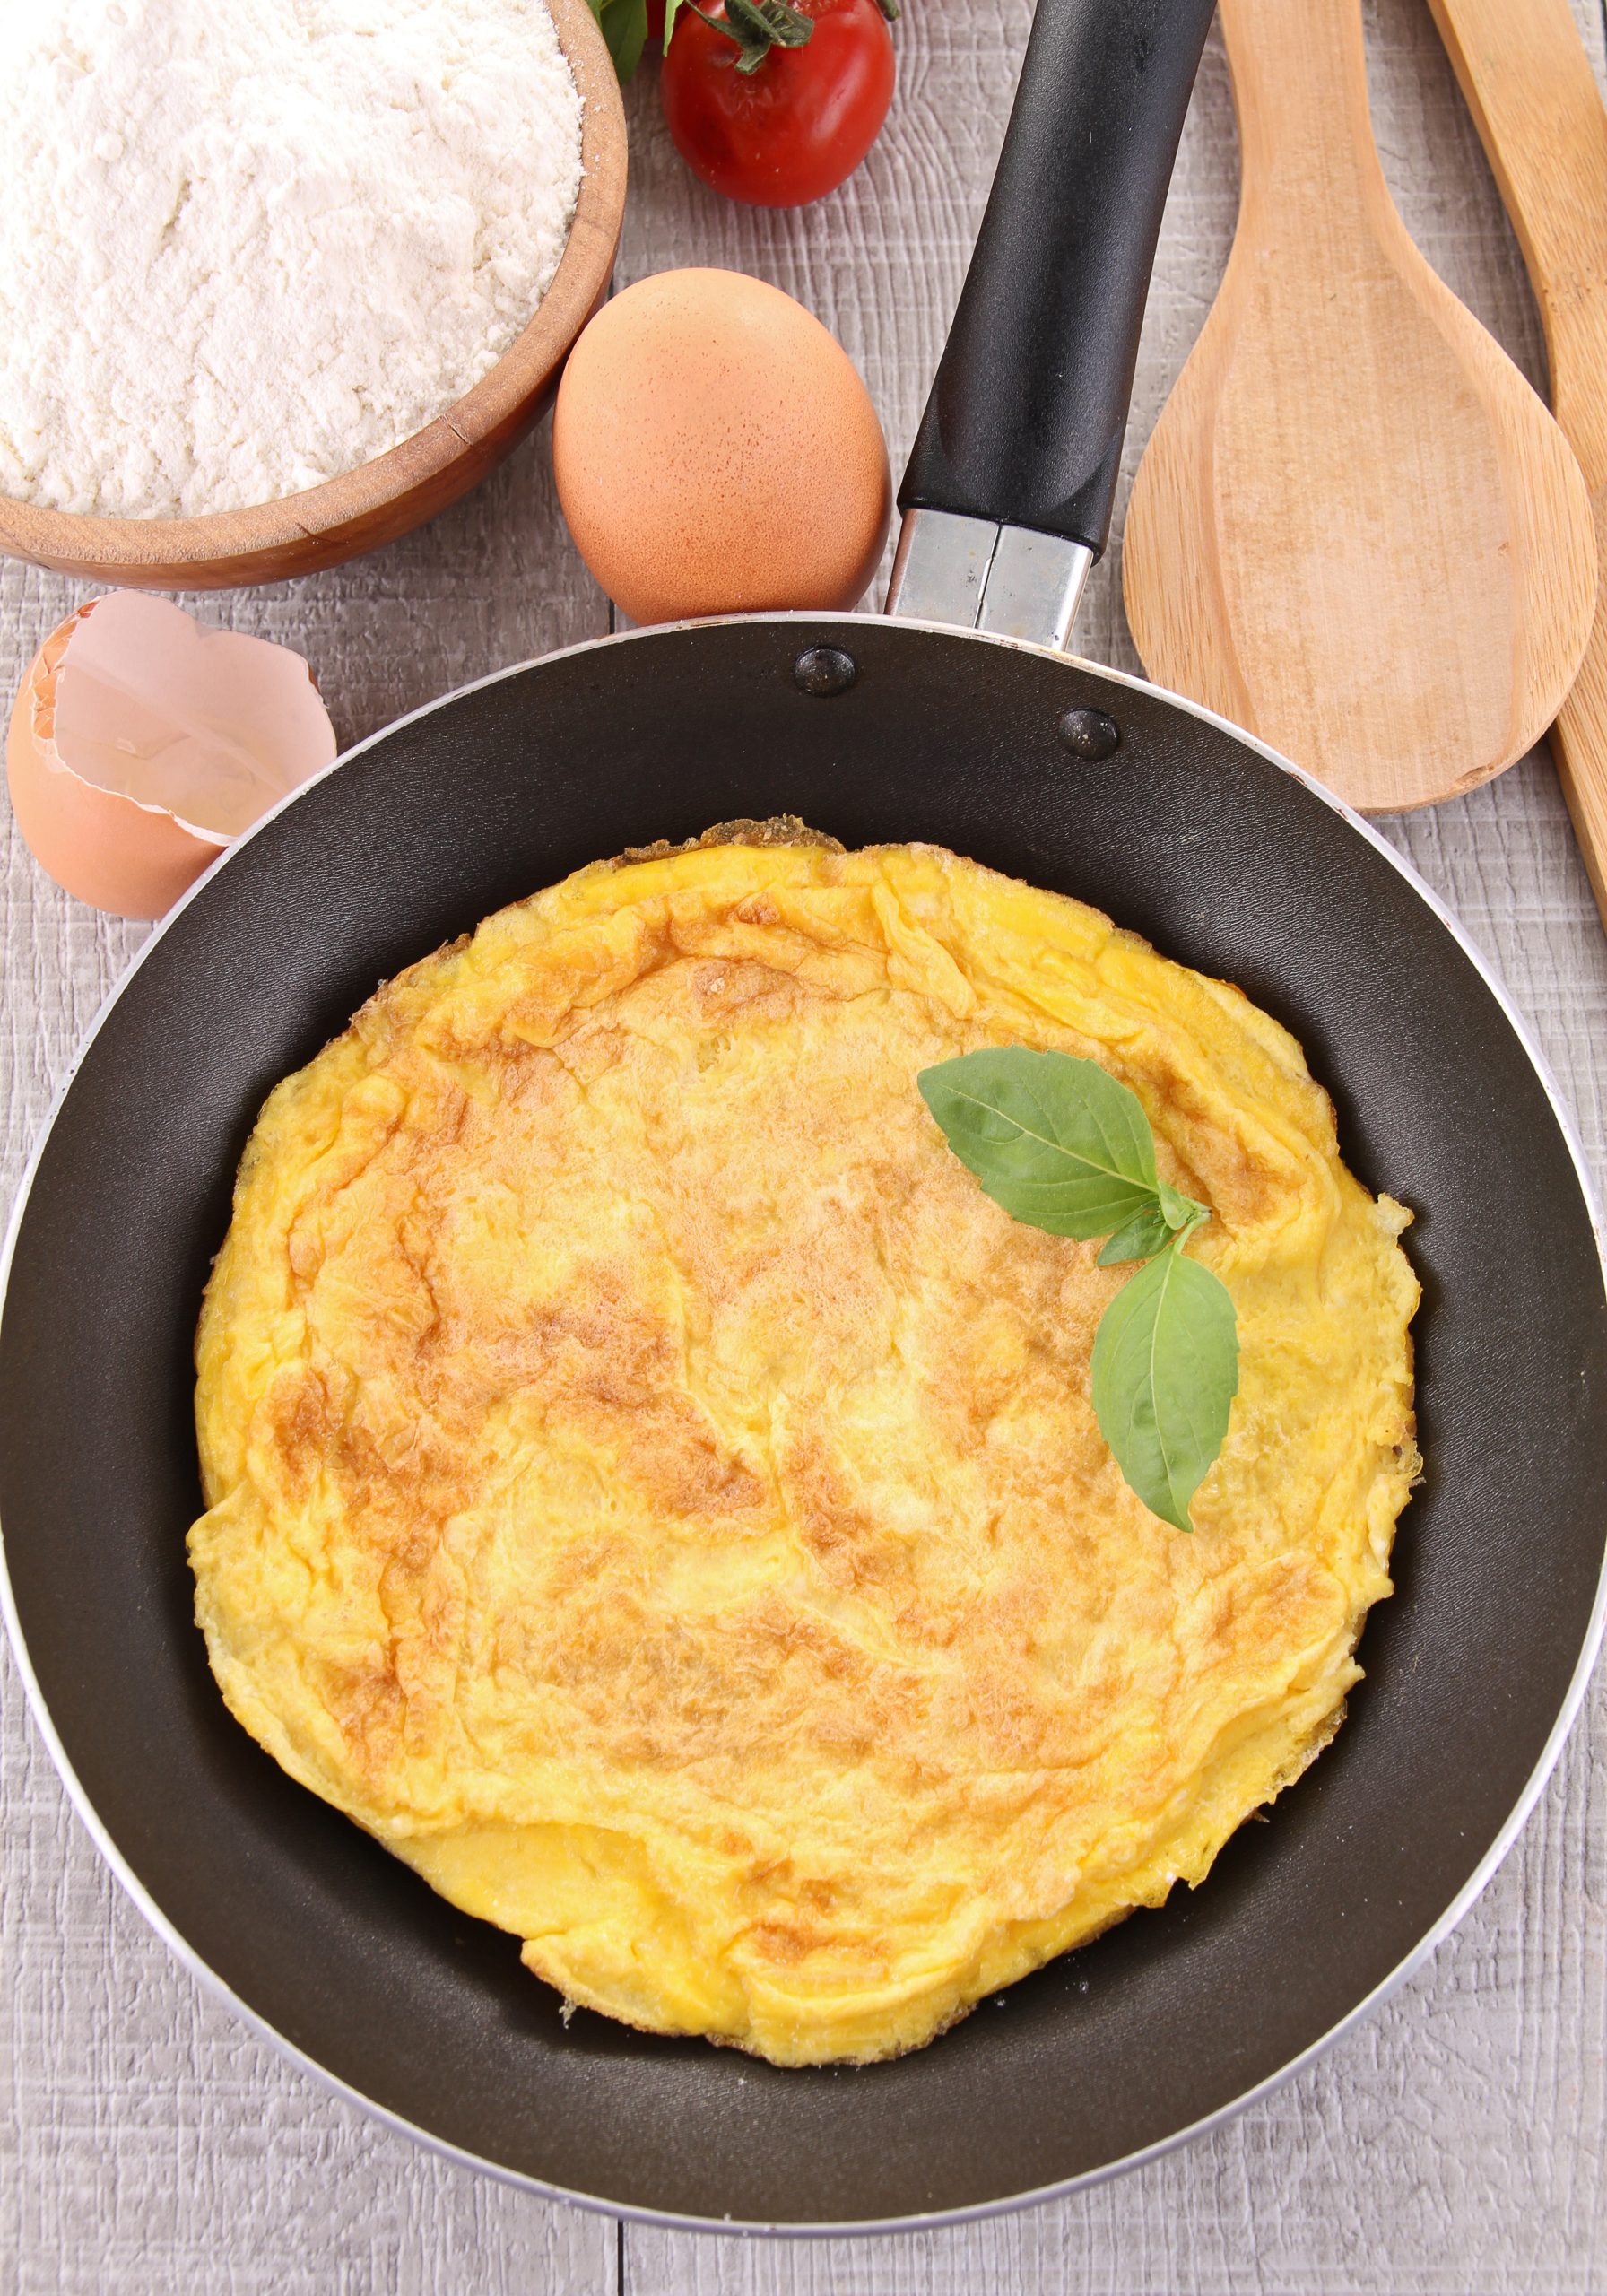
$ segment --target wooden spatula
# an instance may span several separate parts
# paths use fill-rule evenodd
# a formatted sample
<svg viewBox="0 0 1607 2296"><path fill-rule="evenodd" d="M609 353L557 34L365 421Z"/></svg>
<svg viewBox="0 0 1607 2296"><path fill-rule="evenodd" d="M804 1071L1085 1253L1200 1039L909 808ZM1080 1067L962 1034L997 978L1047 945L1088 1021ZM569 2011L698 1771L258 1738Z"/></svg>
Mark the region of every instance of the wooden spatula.
<svg viewBox="0 0 1607 2296"><path fill-rule="evenodd" d="M1546 332L1555 414L1583 469L1591 494L1600 546L1607 547L1607 114L1567 0L1431 0L1431 5L1522 246ZM1595 622L1577 681L1562 705L1551 739L1561 780L1604 921L1607 918L1607 587L1598 596Z"/></svg>
<svg viewBox="0 0 1607 2296"><path fill-rule="evenodd" d="M1150 674L1260 734L1358 806L1385 812L1427 804L1471 788L1516 759L1542 735L1573 682L1593 624L1597 561L1588 490L1567 442L1529 384L1417 252L1387 191L1370 128L1359 0L1220 0L1243 155L1238 230L1218 298L1152 437L1135 481L1124 546L1125 603Z"/></svg>

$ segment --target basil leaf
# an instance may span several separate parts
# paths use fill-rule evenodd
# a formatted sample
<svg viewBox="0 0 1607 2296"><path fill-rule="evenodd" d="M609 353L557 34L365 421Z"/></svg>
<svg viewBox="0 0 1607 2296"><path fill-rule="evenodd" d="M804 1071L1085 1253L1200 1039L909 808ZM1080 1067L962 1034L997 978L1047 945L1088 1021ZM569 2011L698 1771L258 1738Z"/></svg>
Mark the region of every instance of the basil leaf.
<svg viewBox="0 0 1607 2296"><path fill-rule="evenodd" d="M1087 1239L1109 1234L1155 1205L1159 1188L1151 1127L1137 1097L1093 1061L1056 1052L1012 1047L985 1049L935 1065L917 1074L918 1088L952 1149L994 1201L1013 1217L1055 1234Z"/></svg>
<svg viewBox="0 0 1607 2296"><path fill-rule="evenodd" d="M950 1146L994 1200L1013 1218L1055 1234L1086 1239L1106 1236L1099 1265L1146 1261L1106 1311L1095 1339L1091 1369L1092 1399L1099 1427L1126 1481L1152 1513L1181 1530L1192 1529L1188 1504L1222 1446L1238 1378L1237 1325L1231 1297L1214 1274L1184 1255L1183 1245L1211 1212L1158 1177L1151 1130L1137 1097L1091 1060L1013 1047L986 1049L922 1070L916 1083Z"/></svg>
<svg viewBox="0 0 1607 2296"><path fill-rule="evenodd" d="M636 72L646 40L647 30L647 0L588 0L588 4L600 27L621 85L628 83Z"/></svg>
<svg viewBox="0 0 1607 2296"><path fill-rule="evenodd" d="M1175 1234L1159 1205L1152 1205L1141 1212L1110 1237L1098 1256L1097 1265L1105 1267L1138 1260L1148 1260L1168 1246Z"/></svg>
<svg viewBox="0 0 1607 2296"><path fill-rule="evenodd" d="M1179 1237L1130 1280L1106 1310L1094 1342L1091 1372L1092 1402L1099 1428L1126 1481L1152 1513L1180 1530L1192 1530L1188 1503L1221 1448L1238 1379L1237 1326L1231 1297L1216 1275L1181 1252Z"/></svg>

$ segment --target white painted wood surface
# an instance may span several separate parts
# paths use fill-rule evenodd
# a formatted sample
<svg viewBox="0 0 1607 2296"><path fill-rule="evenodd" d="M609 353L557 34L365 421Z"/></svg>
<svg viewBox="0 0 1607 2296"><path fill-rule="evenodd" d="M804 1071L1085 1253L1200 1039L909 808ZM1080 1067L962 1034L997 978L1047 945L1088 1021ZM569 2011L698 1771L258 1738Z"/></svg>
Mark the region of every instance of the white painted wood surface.
<svg viewBox="0 0 1607 2296"><path fill-rule="evenodd" d="M435 2161L282 2063L178 1969L110 1882L66 1805L5 1660L0 1660L0 2296L1581 2296L1607 2285L1607 1688L1598 1688L1535 1817L1473 1916L1394 2003L1295 2083L1215 2135L1142 2172L1064 2202L942 2233L862 2241L775 2243L658 2233L532 2197ZM757 271L796 292L835 327L864 372L901 457L960 283L1006 112L1030 0L907 0L895 117L859 180L815 212L769 217L729 208L685 178L659 126L650 70L631 98L634 182L620 276L696 260ZM204 602L204 613L296 642L313 659L343 737L353 738L468 677L598 631L606 612L561 535L542 436L482 492L425 531L360 564L277 592ZM1490 955L1535 1029L1577 1113L1600 1183L1606 1178L1607 952L1548 759L1538 754L1470 799L1391 829ZM1368 37L1380 145L1409 224L1440 272L1538 379L1541 344L1519 259L1421 0L1368 0ZM0 1161L9 1191L76 1039L141 932L96 920L41 879L3 822ZM1138 378L1129 467L1198 326L1224 260L1236 201L1231 107L1213 43L1188 129L1163 239ZM0 663L5 690L76 592L14 564L0 576ZM1096 575L1079 634L1090 656L1133 667L1113 562ZM1603 39L1595 0L1573 0L1600 70Z"/></svg>

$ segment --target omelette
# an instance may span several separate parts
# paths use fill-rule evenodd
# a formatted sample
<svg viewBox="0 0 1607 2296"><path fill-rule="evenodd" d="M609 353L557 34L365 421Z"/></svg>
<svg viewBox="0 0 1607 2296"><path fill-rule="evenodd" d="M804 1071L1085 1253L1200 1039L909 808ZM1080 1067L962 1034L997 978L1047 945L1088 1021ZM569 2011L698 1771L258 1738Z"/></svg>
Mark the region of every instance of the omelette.
<svg viewBox="0 0 1607 2296"><path fill-rule="evenodd" d="M1096 911L927 846L847 851L794 823L742 824L581 870L401 973L263 1108L199 1320L196 1407L205 1511L189 1534L199 1622L228 1708L289 1774L353 1819L454 1904L518 1936L526 1965L574 2004L658 2033L702 2035L786 2066L882 2058L920 2046L999 1988L1206 1872L1232 1831L1299 1776L1341 1722L1368 1607L1388 1592L1391 1536L1415 1476L1406 1210L1362 1187L1339 1159L1333 1111L1291 1036L1236 988L1173 963ZM1147 1512L1101 1440L1089 1397L1093 1332L1130 1269L1006 1216L948 1148L915 1083L929 1065L999 1044L1094 1058L1142 1101L1163 1178L1211 1209L1189 1249L1227 1285L1238 1318L1240 1387L1185 1535Z"/></svg>

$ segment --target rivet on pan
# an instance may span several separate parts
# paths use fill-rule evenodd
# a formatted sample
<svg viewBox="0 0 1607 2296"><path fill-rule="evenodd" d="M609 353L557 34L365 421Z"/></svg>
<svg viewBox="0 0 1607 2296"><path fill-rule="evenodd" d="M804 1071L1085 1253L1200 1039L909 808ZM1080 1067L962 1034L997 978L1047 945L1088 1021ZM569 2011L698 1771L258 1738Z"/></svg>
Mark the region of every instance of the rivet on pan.
<svg viewBox="0 0 1607 2296"><path fill-rule="evenodd" d="M797 657L793 668L794 683L803 693L827 699L847 691L856 682L858 668L853 657L839 648L821 645L807 648Z"/></svg>
<svg viewBox="0 0 1607 2296"><path fill-rule="evenodd" d="M1077 757L1090 761L1100 761L1113 754L1120 744L1120 731L1116 722L1103 711L1090 708L1077 708L1067 712L1061 721L1060 731L1067 745Z"/></svg>

